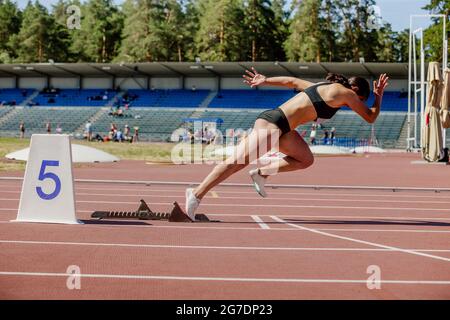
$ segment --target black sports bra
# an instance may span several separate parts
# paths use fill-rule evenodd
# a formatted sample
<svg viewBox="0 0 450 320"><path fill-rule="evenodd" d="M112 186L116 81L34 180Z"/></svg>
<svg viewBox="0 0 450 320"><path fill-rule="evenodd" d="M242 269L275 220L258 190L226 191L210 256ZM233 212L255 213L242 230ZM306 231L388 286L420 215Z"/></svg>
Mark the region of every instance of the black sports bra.
<svg viewBox="0 0 450 320"><path fill-rule="evenodd" d="M336 113L340 108L336 108L332 107L325 103L321 96L319 95L317 91L317 87L325 85L329 85L333 83L319 83L309 87L303 91L309 98L313 104L317 114L317 118L316 121L318 118L327 119L331 119Z"/></svg>

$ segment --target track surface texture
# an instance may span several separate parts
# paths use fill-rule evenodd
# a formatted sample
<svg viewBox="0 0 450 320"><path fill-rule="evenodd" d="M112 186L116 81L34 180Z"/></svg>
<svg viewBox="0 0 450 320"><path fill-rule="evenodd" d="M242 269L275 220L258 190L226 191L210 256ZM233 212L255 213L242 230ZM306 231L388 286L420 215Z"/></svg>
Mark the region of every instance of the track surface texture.
<svg viewBox="0 0 450 320"><path fill-rule="evenodd" d="M91 220L91 213L98 210L135 211L143 198L154 211L170 211L172 202L177 201L184 206L184 185L147 185L116 183L75 182L77 217L84 225L59 225L9 222L17 217L22 180L0 180L0 299L450 299L450 192L347 189L269 188L269 198L261 199L251 187L218 186L204 199L198 211L219 222L201 223L170 223L166 221L122 220ZM344 157L318 157L311 168L303 171L281 174L270 179L271 184L443 188L450 188L450 166L411 164L420 157L416 154L385 154ZM211 169L211 165L186 165L174 166L149 164L144 161L123 161L118 163L89 165L74 169L74 179L92 179L182 182L199 182ZM249 184L248 168L225 182ZM1 175L21 177L23 173L9 172Z"/></svg>

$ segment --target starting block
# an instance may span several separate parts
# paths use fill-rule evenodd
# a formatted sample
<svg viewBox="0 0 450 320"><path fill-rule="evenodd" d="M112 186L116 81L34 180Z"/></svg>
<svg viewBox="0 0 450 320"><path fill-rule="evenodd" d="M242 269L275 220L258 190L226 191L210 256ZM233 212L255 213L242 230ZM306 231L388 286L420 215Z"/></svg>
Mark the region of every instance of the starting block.
<svg viewBox="0 0 450 320"><path fill-rule="evenodd" d="M170 213L160 212L155 212L151 210L145 201L141 198L140 204L137 210L133 212L117 211L96 211L92 213L91 218L100 220L105 219L128 219L151 220L166 220L170 222L217 222L219 221L211 221L206 215L202 214L195 214L195 221L192 220L184 211L177 202L174 202L172 211Z"/></svg>

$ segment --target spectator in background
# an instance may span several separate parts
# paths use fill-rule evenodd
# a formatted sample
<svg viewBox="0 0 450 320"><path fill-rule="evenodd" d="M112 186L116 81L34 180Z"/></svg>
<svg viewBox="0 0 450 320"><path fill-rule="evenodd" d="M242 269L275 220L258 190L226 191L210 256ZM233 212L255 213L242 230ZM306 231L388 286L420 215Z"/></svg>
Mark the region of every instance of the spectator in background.
<svg viewBox="0 0 450 320"><path fill-rule="evenodd" d="M190 139L190 143L193 144L195 143L195 137L194 133L192 129L189 129L188 132Z"/></svg>
<svg viewBox="0 0 450 320"><path fill-rule="evenodd" d="M114 141L115 139L116 134L117 130L117 128L115 124L116 123L111 123L110 129L108 133L108 137L110 141Z"/></svg>
<svg viewBox="0 0 450 320"><path fill-rule="evenodd" d="M60 125L61 124L58 124L55 131L56 131L57 134L62 134L62 129Z"/></svg>
<svg viewBox="0 0 450 320"><path fill-rule="evenodd" d="M25 135L25 125L23 121L21 121L19 125L20 134L20 138L23 139Z"/></svg>
<svg viewBox="0 0 450 320"><path fill-rule="evenodd" d="M47 121L46 126L46 128L47 134L51 134L51 125L50 121Z"/></svg>
<svg viewBox="0 0 450 320"><path fill-rule="evenodd" d="M329 144L329 131L326 129L324 129L323 138L323 144L325 145Z"/></svg>
<svg viewBox="0 0 450 320"><path fill-rule="evenodd" d="M108 141L114 141L116 132L116 130L110 130L108 133L107 138L108 136Z"/></svg>
<svg viewBox="0 0 450 320"><path fill-rule="evenodd" d="M124 131L124 136L125 140L129 140L130 136L130 128L128 124L125 124Z"/></svg>
<svg viewBox="0 0 450 320"><path fill-rule="evenodd" d="M92 125L90 121L91 120L88 120L85 126L85 133L87 140L87 141L91 141L92 139Z"/></svg>
<svg viewBox="0 0 450 320"><path fill-rule="evenodd" d="M203 134L201 129L199 129L194 133L194 137L195 141L202 141Z"/></svg>
<svg viewBox="0 0 450 320"><path fill-rule="evenodd" d="M335 140L336 136L336 131L335 127L332 127L331 131L330 136L331 145L334 145Z"/></svg>
<svg viewBox="0 0 450 320"><path fill-rule="evenodd" d="M115 141L119 142L123 142L125 140L123 134L123 133L120 129L116 131L115 140Z"/></svg>
<svg viewBox="0 0 450 320"><path fill-rule="evenodd" d="M101 142L104 142L104 138L99 134L98 133L94 136L94 140Z"/></svg>
<svg viewBox="0 0 450 320"><path fill-rule="evenodd" d="M206 126L204 130L203 141L204 143L209 144L211 143L214 137L213 133L210 129L209 130Z"/></svg>
<svg viewBox="0 0 450 320"><path fill-rule="evenodd" d="M139 127L134 127L134 133L132 141L133 143L138 142L138 138L139 140L138 135Z"/></svg>
<svg viewBox="0 0 450 320"><path fill-rule="evenodd" d="M312 145L316 145L316 141L317 131L316 124L312 124L312 126L310 136L310 142Z"/></svg>

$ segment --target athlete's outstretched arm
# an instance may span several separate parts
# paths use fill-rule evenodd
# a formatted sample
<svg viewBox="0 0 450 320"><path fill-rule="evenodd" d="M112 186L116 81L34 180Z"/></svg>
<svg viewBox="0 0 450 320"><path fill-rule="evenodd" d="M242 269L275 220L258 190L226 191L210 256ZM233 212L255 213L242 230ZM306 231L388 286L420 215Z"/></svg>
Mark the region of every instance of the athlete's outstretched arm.
<svg viewBox="0 0 450 320"><path fill-rule="evenodd" d="M255 68L251 67L252 71L246 70L247 74L243 75L244 79L244 83L248 84L251 88L258 86L279 86L297 89L301 91L315 84L314 83L301 79L293 77L271 77L267 78L267 77L263 75L258 73Z"/></svg>
<svg viewBox="0 0 450 320"><path fill-rule="evenodd" d="M365 120L369 123L373 123L377 118L379 114L383 96L384 90L388 84L388 78L386 74L381 74L378 81L374 81L374 90L375 100L373 105L370 109L364 102L362 102L359 98L353 91L349 89L345 89L346 91L345 104L361 116Z"/></svg>

